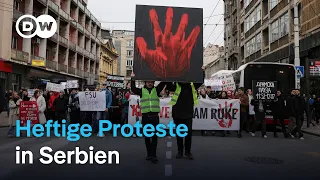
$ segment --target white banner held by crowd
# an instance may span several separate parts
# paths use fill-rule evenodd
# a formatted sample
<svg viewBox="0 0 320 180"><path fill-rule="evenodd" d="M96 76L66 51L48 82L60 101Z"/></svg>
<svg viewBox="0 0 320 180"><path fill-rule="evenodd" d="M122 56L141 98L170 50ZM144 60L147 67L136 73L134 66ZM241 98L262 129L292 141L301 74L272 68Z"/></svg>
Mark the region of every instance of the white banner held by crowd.
<svg viewBox="0 0 320 180"><path fill-rule="evenodd" d="M240 103L238 99L232 99L228 100L223 99L215 100L200 99L198 104L195 108L194 112L193 125L193 130L239 130L240 126ZM130 98L128 118L128 123L133 124L137 122L137 118L138 116L141 122L141 113L140 109L138 105L139 97L131 94ZM161 111L159 115L160 119L160 123L164 124L168 124L172 119L173 121L172 114L172 108L169 104L171 98L160 99L160 107Z"/></svg>
<svg viewBox="0 0 320 180"><path fill-rule="evenodd" d="M78 80L70 80L66 82L65 89L68 89L79 88Z"/></svg>
<svg viewBox="0 0 320 180"><path fill-rule="evenodd" d="M61 84L57 84L48 82L47 81L46 88L48 91L59 92L62 90L64 90L63 86Z"/></svg>
<svg viewBox="0 0 320 180"><path fill-rule="evenodd" d="M34 93L36 89L27 89L28 94L28 98L29 96L30 98L34 96Z"/></svg>
<svg viewBox="0 0 320 180"><path fill-rule="evenodd" d="M79 96L80 110L83 111L105 111L106 109L106 96L104 91L100 92L101 91L87 91L85 92L79 92Z"/></svg>

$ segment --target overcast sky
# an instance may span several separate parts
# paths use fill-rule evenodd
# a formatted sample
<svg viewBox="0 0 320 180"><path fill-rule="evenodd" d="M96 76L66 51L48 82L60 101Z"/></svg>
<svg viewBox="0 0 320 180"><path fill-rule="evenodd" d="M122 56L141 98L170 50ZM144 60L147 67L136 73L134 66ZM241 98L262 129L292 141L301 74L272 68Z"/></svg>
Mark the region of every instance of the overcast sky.
<svg viewBox="0 0 320 180"><path fill-rule="evenodd" d="M224 22L223 15L224 11L223 0L159 0L88 0L88 8L99 21L101 21L103 27L113 29L122 30L134 30L135 12L135 8L136 4L151 5L169 6L188 7L203 8L203 15L204 19L203 22L206 23L208 19L208 25L204 28L203 43L207 43L204 46L209 43L215 43L213 44L223 45L223 32L224 28L223 24ZM210 16L213 11L213 15L210 19L205 18ZM218 25L209 25L211 24L220 24ZM214 10L215 6L217 8Z"/></svg>

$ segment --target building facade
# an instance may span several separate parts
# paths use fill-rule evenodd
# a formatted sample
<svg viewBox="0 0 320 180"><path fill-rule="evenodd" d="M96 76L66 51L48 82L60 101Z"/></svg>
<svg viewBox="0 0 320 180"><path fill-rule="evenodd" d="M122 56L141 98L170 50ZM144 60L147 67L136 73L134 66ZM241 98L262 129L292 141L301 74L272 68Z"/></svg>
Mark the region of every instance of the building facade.
<svg viewBox="0 0 320 180"><path fill-rule="evenodd" d="M0 71L1 85L8 89L18 90L19 87L38 87L45 86L46 82L58 83L62 81L71 80L79 80L80 86L89 85L93 85L99 78L99 65L101 34L101 24L91 13L87 8L87 1L81 0L1 0L5 6L0 9L0 21L7 26L0 27L0 52L1 66ZM20 37L16 31L16 22L23 14L29 14L37 17L43 14L47 14L51 16L56 20L58 27L55 35L47 39L43 39L37 36L27 39Z"/></svg>
<svg viewBox="0 0 320 180"><path fill-rule="evenodd" d="M119 55L118 54L113 44L112 38L110 34L110 30L108 30L102 29L101 34L102 34L102 38L100 59L100 72L99 76L100 76L99 80L100 84L101 84L107 80L107 76L110 75L116 75L117 73L117 59Z"/></svg>
<svg viewBox="0 0 320 180"><path fill-rule="evenodd" d="M225 8L225 45L226 49L225 54L228 65L228 69L236 69L242 64L253 61L269 62L294 63L294 7L295 5L293 0L233 0L224 0ZM305 58L320 58L320 53L319 49L320 41L320 6L318 0L298 0L300 35L300 64L304 65Z"/></svg>
<svg viewBox="0 0 320 180"><path fill-rule="evenodd" d="M122 30L113 30L112 33L114 44L115 47L119 55L118 59L117 60L117 75L125 76L126 81L130 79L131 74L133 70L134 49L134 31Z"/></svg>
<svg viewBox="0 0 320 180"><path fill-rule="evenodd" d="M223 46L219 47L218 45L213 45L209 44L205 49L204 52L204 66L206 67L205 72L205 79L209 79L211 76L213 74L221 70L223 70L225 69L226 61L225 63L224 51L225 51ZM206 61L207 64L205 64Z"/></svg>

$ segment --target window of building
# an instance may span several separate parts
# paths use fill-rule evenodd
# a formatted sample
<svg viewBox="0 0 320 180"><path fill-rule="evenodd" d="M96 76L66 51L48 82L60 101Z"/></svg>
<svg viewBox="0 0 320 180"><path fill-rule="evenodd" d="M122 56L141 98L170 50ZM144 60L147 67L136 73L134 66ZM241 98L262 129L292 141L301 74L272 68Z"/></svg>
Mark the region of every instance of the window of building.
<svg viewBox="0 0 320 180"><path fill-rule="evenodd" d="M13 9L18 10L19 10L20 4L21 3L17 0L14 0L13 7Z"/></svg>
<svg viewBox="0 0 320 180"><path fill-rule="evenodd" d="M133 50L127 50L127 56L133 56Z"/></svg>
<svg viewBox="0 0 320 180"><path fill-rule="evenodd" d="M244 0L244 7L245 9L248 5L249 7L249 5L252 0Z"/></svg>
<svg viewBox="0 0 320 180"><path fill-rule="evenodd" d="M18 49L18 38L14 36L12 36L11 48L14 49Z"/></svg>
<svg viewBox="0 0 320 180"><path fill-rule="evenodd" d="M272 42L278 39L279 39L279 21L277 20L275 21L271 24L271 32L270 30L271 36L270 34L271 42Z"/></svg>
<svg viewBox="0 0 320 180"><path fill-rule="evenodd" d="M132 70L126 70L126 76L131 76Z"/></svg>
<svg viewBox="0 0 320 180"><path fill-rule="evenodd" d="M280 18L280 22L279 20L280 26L279 33L280 37L282 37L288 34L288 24L289 26L288 19L288 12L286 13L282 16Z"/></svg>
<svg viewBox="0 0 320 180"><path fill-rule="evenodd" d="M275 6L276 8L276 6L279 2L280 1L282 0L270 0L270 10L272 10Z"/></svg>
<svg viewBox="0 0 320 180"><path fill-rule="evenodd" d="M257 51L261 50L261 33L259 33L256 37L256 49Z"/></svg>
<svg viewBox="0 0 320 180"><path fill-rule="evenodd" d="M128 48L129 47L133 47L134 45L134 41L132 40L128 40L127 43Z"/></svg>
<svg viewBox="0 0 320 180"><path fill-rule="evenodd" d="M289 33L288 28L289 30L288 13L289 12L287 12L277 20L271 24L271 29L270 33L271 33L270 37L270 41L272 42L277 40L282 37L287 35Z"/></svg>
<svg viewBox="0 0 320 180"><path fill-rule="evenodd" d="M126 66L133 66L133 60L127 60L126 62Z"/></svg>
<svg viewBox="0 0 320 180"><path fill-rule="evenodd" d="M244 24L245 22L244 31L247 32L249 30L261 20L261 4L259 4L251 13L247 18L246 17Z"/></svg>

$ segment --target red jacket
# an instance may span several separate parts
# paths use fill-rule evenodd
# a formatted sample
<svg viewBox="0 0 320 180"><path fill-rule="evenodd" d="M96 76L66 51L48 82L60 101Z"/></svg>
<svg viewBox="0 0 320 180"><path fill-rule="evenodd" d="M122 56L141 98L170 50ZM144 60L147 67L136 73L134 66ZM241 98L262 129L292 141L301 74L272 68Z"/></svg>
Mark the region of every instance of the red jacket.
<svg viewBox="0 0 320 180"><path fill-rule="evenodd" d="M55 107L54 109L53 103L55 100L59 95L59 93L58 92L54 92L52 96L50 96L48 104L49 105L49 109L52 111L55 111Z"/></svg>

